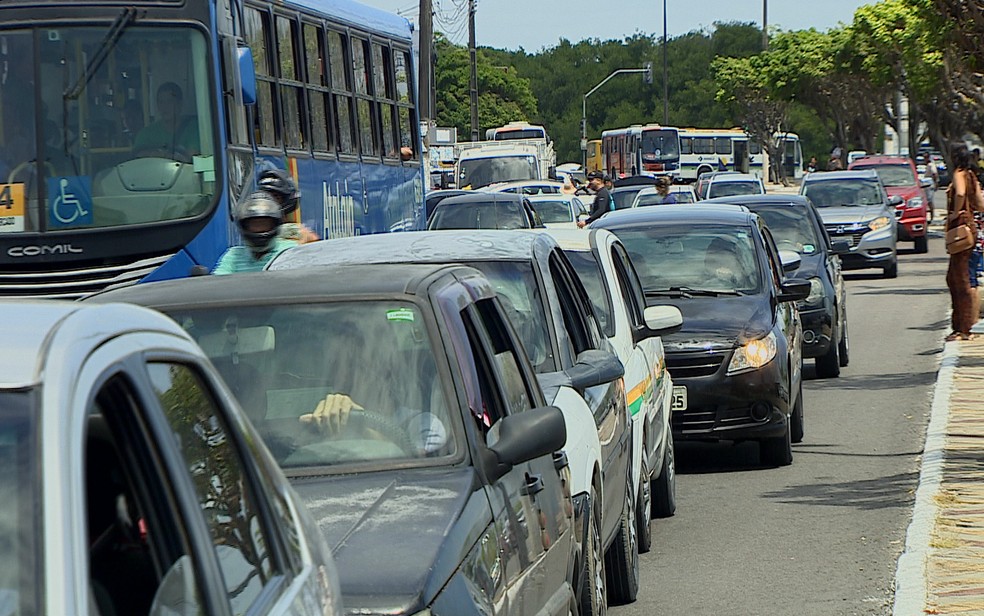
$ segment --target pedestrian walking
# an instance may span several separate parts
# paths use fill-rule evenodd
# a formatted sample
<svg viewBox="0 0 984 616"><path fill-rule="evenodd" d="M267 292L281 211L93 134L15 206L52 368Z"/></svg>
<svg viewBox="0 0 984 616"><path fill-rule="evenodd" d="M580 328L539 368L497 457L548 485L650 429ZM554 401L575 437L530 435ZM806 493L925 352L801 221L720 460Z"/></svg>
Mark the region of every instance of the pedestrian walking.
<svg viewBox="0 0 984 616"><path fill-rule="evenodd" d="M827 164L827 171L836 171L843 170L844 167L839 154L835 152L831 154Z"/></svg>
<svg viewBox="0 0 984 616"><path fill-rule="evenodd" d="M971 258L977 243L978 230L974 218L974 213L984 210L980 184L972 167L972 156L965 146L958 146L953 152L954 172L952 181L947 190L947 203L946 236L947 250L950 255L946 281L951 296L952 316L952 330L945 340L972 340L971 328L979 317L973 313L979 302L975 299L977 295L969 279L977 274L971 270Z"/></svg>
<svg viewBox="0 0 984 616"><path fill-rule="evenodd" d="M595 194L589 214L588 219L577 222L578 228L583 228L598 219L606 213L614 209L614 204L609 192L605 185L605 175L599 171L592 171L588 176L588 186Z"/></svg>

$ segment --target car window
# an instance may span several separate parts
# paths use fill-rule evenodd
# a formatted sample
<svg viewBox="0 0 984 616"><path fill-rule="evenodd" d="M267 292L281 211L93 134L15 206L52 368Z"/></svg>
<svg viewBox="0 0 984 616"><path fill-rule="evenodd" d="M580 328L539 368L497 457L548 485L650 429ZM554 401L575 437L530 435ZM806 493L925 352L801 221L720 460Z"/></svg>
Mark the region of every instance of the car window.
<svg viewBox="0 0 984 616"><path fill-rule="evenodd" d="M488 359L493 353L493 346L488 332L484 330L484 325L479 315L469 310L463 310L461 315L474 364L474 370L478 380L482 404L482 409L473 409L480 430L488 446L493 446L498 437L498 424L502 419L510 414L510 405L496 381L496 369Z"/></svg>
<svg viewBox="0 0 984 616"><path fill-rule="evenodd" d="M915 186L917 182L911 167L907 164L886 164L884 165L867 165L855 167L866 169L874 169L885 187L894 187Z"/></svg>
<svg viewBox="0 0 984 616"><path fill-rule="evenodd" d="M573 351L572 358L576 358L581 353L595 347L586 319L589 308L578 299L571 278L557 254L551 254L549 262L550 271L558 298L563 319Z"/></svg>
<svg viewBox="0 0 984 616"><path fill-rule="evenodd" d="M579 250L564 250L588 294L602 330L607 337L615 336L615 326L611 302L600 266L591 251Z"/></svg>
<svg viewBox="0 0 984 616"><path fill-rule="evenodd" d="M455 428L459 420L450 413L439 375L437 357L422 313L414 304L398 301L370 300L272 306L233 306L172 312L171 316L189 331L220 371L283 470L394 460L407 464L433 464L459 452Z"/></svg>
<svg viewBox="0 0 984 616"><path fill-rule="evenodd" d="M24 574L42 570L39 541L42 536L35 504L40 503L38 461L41 455L36 446L40 439L35 423L37 395L32 391L0 392L0 603L7 606L9 614L42 614L39 591L42 587L34 575Z"/></svg>
<svg viewBox="0 0 984 616"><path fill-rule="evenodd" d="M628 311L631 325L637 327L644 324L644 317L643 312L646 306L643 289L636 272L624 248L617 243L612 246L612 254L613 264L621 293L625 302Z"/></svg>
<svg viewBox="0 0 984 616"><path fill-rule="evenodd" d="M762 194L763 191L758 183L745 181L735 182L722 181L711 183L707 192L707 198L716 198L734 196Z"/></svg>
<svg viewBox="0 0 984 616"><path fill-rule="evenodd" d="M534 397L530 383L524 377L521 358L502 315L492 299L476 301L474 314L481 323L489 344L491 353L495 360L494 368L509 413L518 413L532 409Z"/></svg>
<svg viewBox="0 0 984 616"><path fill-rule="evenodd" d="M817 236L815 227L806 208L784 205L757 205L751 208L766 222L779 250L790 250L807 255L817 253L821 248L821 239Z"/></svg>
<svg viewBox="0 0 984 616"><path fill-rule="evenodd" d="M515 201L503 202L475 202L464 204L457 204L439 203L434 211L429 225L429 229L517 229L530 228L530 224L525 215L520 203Z"/></svg>
<svg viewBox="0 0 984 616"><path fill-rule="evenodd" d="M176 363L153 362L146 367L156 394L192 477L194 488L211 534L216 555L234 614L245 614L261 596L264 589L276 574L270 551L270 546L252 483L245 468L245 463L231 436L224 416L212 393L198 374L188 366Z"/></svg>
<svg viewBox="0 0 984 616"><path fill-rule="evenodd" d="M572 212L572 202L562 199L539 199L532 203L533 207L539 214L543 222L547 224L554 223L570 223L575 221L575 213Z"/></svg>
<svg viewBox="0 0 984 616"><path fill-rule="evenodd" d="M774 238L769 229L762 227L762 237L766 250L766 255L768 259L770 267L770 273L773 283L777 289L780 287L782 282L785 278L781 259L778 253Z"/></svg>
<svg viewBox="0 0 984 616"><path fill-rule="evenodd" d="M614 201L616 210L630 208L636 196L645 186L643 186L613 190L610 194Z"/></svg>
<svg viewBox="0 0 984 616"><path fill-rule="evenodd" d="M639 229L618 229L617 235L629 254L647 294L672 290L677 288L723 292L758 293L762 287L755 249L749 228L744 226L701 225L669 225Z"/></svg>
<svg viewBox="0 0 984 616"><path fill-rule="evenodd" d="M884 202L881 189L877 181L857 179L846 179L842 180L821 180L804 183L803 193L818 207L859 206L879 205Z"/></svg>

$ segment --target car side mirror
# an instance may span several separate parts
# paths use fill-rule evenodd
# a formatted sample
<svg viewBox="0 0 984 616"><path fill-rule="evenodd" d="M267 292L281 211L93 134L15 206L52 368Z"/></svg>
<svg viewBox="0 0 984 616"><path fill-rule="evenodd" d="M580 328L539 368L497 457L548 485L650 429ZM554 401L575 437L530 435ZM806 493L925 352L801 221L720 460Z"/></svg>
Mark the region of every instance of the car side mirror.
<svg viewBox="0 0 984 616"><path fill-rule="evenodd" d="M599 350L588 350L579 354L574 366L564 372L570 380L570 386L577 391L583 391L588 388L612 382L624 376L624 366L617 356L609 351Z"/></svg>
<svg viewBox="0 0 984 616"><path fill-rule="evenodd" d="M778 298L778 302L795 302L805 299L809 296L811 289L811 284L808 280L796 279L786 280L781 286Z"/></svg>
<svg viewBox="0 0 984 616"><path fill-rule="evenodd" d="M566 424L563 413L557 407L545 406L507 416L500 420L498 427L498 439L489 449L490 455L486 456L486 469L489 480L494 482L506 474L516 465L556 452L564 447L567 439Z"/></svg>
<svg viewBox="0 0 984 616"><path fill-rule="evenodd" d="M651 306L644 309L644 317L645 325L636 329L633 337L636 343L648 338L659 336L666 336L679 331L683 323L683 316L678 307L663 305L661 306Z"/></svg>
<svg viewBox="0 0 984 616"><path fill-rule="evenodd" d="M783 272L788 273L795 272L801 266L802 258L798 252L785 250L780 250L779 255Z"/></svg>
<svg viewBox="0 0 984 616"><path fill-rule="evenodd" d="M903 204L903 200L901 196L896 195L888 197L888 205L894 207L899 206Z"/></svg>
<svg viewBox="0 0 984 616"><path fill-rule="evenodd" d="M833 254L840 255L849 253L852 245L850 241L846 240L835 240L831 242L831 247Z"/></svg>
<svg viewBox="0 0 984 616"><path fill-rule="evenodd" d="M209 270L206 266L200 265L195 265L190 268L189 273L189 277L206 276L210 274Z"/></svg>

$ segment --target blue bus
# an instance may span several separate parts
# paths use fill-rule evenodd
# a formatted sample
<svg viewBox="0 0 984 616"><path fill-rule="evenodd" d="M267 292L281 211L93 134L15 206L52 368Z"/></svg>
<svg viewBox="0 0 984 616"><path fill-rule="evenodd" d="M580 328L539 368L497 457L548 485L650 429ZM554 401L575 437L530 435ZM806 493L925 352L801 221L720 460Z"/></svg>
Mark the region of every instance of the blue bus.
<svg viewBox="0 0 984 616"><path fill-rule="evenodd" d="M227 247L240 241L230 216L232 206L255 188L256 175L270 166L290 170L303 192L297 219L323 238L424 228L423 189L424 175L417 113L411 24L405 19L346 0L303 0L297 3L244 0L92 0L6 0L0 3L0 296L75 297L137 282L186 276L196 264L211 268Z"/></svg>

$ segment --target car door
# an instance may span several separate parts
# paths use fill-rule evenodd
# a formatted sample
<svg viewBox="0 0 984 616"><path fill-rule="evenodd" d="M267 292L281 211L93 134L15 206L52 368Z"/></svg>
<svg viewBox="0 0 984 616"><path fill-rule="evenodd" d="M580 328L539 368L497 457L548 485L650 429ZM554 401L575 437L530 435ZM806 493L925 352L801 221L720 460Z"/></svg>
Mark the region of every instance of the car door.
<svg viewBox="0 0 984 616"><path fill-rule="evenodd" d="M771 233L764 223L760 223L759 227L766 252L769 284L773 286L773 303L777 322L785 340L787 348L788 360L787 364L788 370L787 381L790 388L790 400L791 404L801 379L802 359L802 331L799 313L794 302L778 302L776 298L781 289L781 285L785 278L777 248Z"/></svg>
<svg viewBox="0 0 984 616"><path fill-rule="evenodd" d="M586 389L582 394L594 417L602 450L602 464L605 511L602 533L606 545L618 527L618 512L625 500L626 478L631 466L631 444L632 426L626 403L623 380ZM556 297L552 299L559 306L572 358L589 349L601 349L610 350L610 345L602 343L598 326L585 291L572 267L558 248L550 253L548 264Z"/></svg>
<svg viewBox="0 0 984 616"><path fill-rule="evenodd" d="M508 592L513 603L510 613L537 613L551 605L555 594L563 591L568 569L561 549L549 549L571 527L564 510L563 487L552 457L546 456L516 465L487 489L502 544L499 550L504 554ZM499 422L509 415L530 410L539 398L533 389L532 372L523 369L522 348L507 325L500 307L491 299L484 299L470 306L461 313L467 335L483 406L483 435L490 446L496 442ZM565 601L560 604L567 610Z"/></svg>

